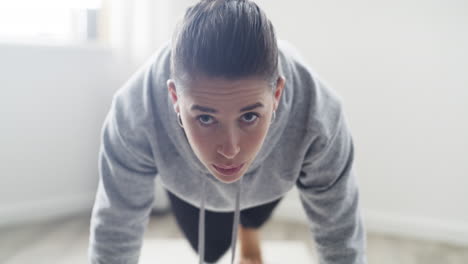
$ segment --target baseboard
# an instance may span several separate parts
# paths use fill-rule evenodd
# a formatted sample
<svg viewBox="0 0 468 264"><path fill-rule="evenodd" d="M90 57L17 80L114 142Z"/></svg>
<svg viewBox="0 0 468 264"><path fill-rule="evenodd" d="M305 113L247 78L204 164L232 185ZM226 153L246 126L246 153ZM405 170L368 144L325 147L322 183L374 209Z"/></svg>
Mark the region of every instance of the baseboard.
<svg viewBox="0 0 468 264"><path fill-rule="evenodd" d="M447 220L443 220L391 213L363 210L363 216L365 223L368 232L396 235L417 239L427 240L464 246L468 246L468 223L466 222Z"/></svg>
<svg viewBox="0 0 468 264"><path fill-rule="evenodd" d="M0 228L16 225L50 220L85 212L91 212L95 197L95 193L89 193L85 194L55 197L51 198L20 203L0 207Z"/></svg>
<svg viewBox="0 0 468 264"><path fill-rule="evenodd" d="M372 233L394 235L400 236L412 239L417 239L426 240L462 246L468 246L468 223L466 222L447 220L438 220L429 218L400 214L373 211L362 209L362 216L368 233ZM292 190L280 204L274 214L275 219L290 221L302 224L307 224L307 218L296 190Z"/></svg>

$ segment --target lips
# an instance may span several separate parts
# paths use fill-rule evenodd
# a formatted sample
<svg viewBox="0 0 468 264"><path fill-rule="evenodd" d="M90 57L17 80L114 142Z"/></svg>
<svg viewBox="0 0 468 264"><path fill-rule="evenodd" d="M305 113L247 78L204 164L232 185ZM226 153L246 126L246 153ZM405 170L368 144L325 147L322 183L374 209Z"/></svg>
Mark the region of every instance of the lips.
<svg viewBox="0 0 468 264"><path fill-rule="evenodd" d="M227 166L219 165L215 165L216 167L224 169L231 169L239 167L241 165L233 166Z"/></svg>
<svg viewBox="0 0 468 264"><path fill-rule="evenodd" d="M229 176L234 174L238 172L242 168L244 164L239 165L235 166L229 166L217 165L213 164L213 167L220 173Z"/></svg>

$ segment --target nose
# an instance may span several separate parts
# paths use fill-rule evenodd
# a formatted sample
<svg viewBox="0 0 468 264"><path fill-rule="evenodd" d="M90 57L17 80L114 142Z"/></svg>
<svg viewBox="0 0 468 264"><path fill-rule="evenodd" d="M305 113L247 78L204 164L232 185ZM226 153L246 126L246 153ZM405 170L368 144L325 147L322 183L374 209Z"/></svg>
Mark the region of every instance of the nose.
<svg viewBox="0 0 468 264"><path fill-rule="evenodd" d="M235 131L233 130L229 130L231 131L225 131L222 136L223 139L222 144L218 145L217 152L222 155L226 158L229 159L233 159L240 151L239 141L239 137Z"/></svg>

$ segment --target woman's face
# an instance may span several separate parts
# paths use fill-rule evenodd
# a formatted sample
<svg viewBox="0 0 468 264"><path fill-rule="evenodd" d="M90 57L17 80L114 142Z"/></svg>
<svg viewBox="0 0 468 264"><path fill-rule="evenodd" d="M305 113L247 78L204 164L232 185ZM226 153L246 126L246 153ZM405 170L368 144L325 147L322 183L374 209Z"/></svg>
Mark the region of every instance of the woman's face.
<svg viewBox="0 0 468 264"><path fill-rule="evenodd" d="M229 183L237 181L247 170L255 158L263 143L270 125L273 110L276 110L284 84L284 79L279 77L274 94L267 81L259 79L243 79L234 81L225 79L204 77L193 81L183 88L183 92L178 94L176 84L171 79L167 82L169 92L171 96L175 111L180 113L183 126L192 149L198 158L213 175L222 182Z"/></svg>

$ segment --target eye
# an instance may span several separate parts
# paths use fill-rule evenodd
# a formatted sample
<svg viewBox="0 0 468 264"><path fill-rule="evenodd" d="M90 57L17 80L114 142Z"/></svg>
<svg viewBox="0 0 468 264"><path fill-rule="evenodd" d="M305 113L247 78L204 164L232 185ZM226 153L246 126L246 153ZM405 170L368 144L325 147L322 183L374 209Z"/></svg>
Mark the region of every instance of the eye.
<svg viewBox="0 0 468 264"><path fill-rule="evenodd" d="M250 113L246 113L246 114L242 116L243 121L247 123L253 123L258 119L259 115L255 113L251 112Z"/></svg>
<svg viewBox="0 0 468 264"><path fill-rule="evenodd" d="M214 120L212 116L206 115L201 115L197 117L197 119L200 123L200 124L204 126L208 126L214 123Z"/></svg>

